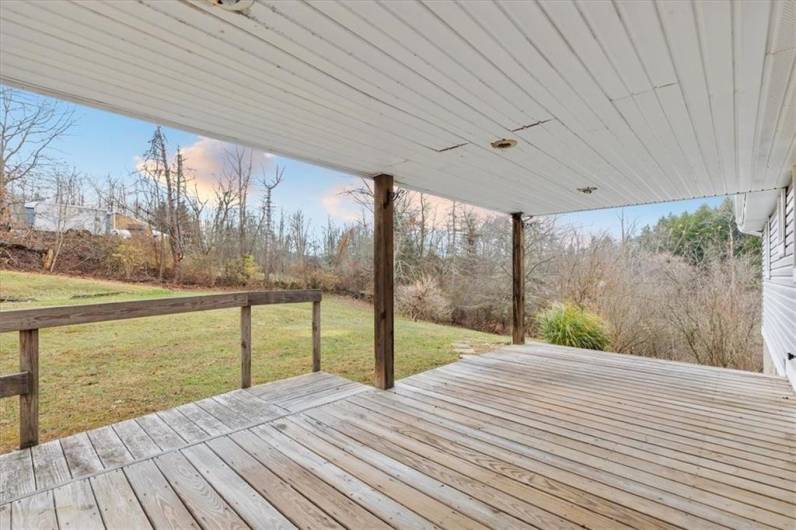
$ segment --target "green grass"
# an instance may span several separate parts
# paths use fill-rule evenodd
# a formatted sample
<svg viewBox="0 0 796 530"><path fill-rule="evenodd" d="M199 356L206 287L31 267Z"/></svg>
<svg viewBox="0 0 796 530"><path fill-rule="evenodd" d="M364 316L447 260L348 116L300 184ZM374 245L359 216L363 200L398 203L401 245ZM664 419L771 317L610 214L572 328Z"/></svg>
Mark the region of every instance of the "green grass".
<svg viewBox="0 0 796 530"><path fill-rule="evenodd" d="M239 310L229 309L46 329L40 331L40 424L42 441L182 404L239 387ZM253 384L264 383L311 371L311 304L253 307ZM197 294L197 291L177 291L149 285L138 285L61 276L0 271L0 298L33 298L25 302L1 302L0 311L33 307L80 304ZM324 296L322 304L322 370L370 385L373 375L373 326L371 305L342 297ZM453 341L468 341L479 350L507 342L504 337L459 328L396 319L396 379L454 361ZM18 442L18 399L0 399L0 453L12 449ZM0 375L18 371L18 339L16 333L1 333L0 338ZM80 299L73 296L105 294L110 295Z"/></svg>

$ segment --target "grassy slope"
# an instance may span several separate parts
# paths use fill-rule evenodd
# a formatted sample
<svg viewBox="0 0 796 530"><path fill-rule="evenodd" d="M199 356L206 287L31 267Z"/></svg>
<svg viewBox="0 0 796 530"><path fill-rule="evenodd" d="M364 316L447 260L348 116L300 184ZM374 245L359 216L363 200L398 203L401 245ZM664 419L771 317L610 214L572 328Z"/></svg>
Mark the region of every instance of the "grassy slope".
<svg viewBox="0 0 796 530"><path fill-rule="evenodd" d="M236 388L239 383L239 312L232 309L41 330L40 339L41 436L43 441L188 402ZM311 366L311 304L253 307L253 381L258 384L308 372ZM0 271L0 297L35 298L29 302L0 303L0 310L51 305L65 305L176 296L184 293L156 287L56 276ZM322 369L364 383L372 382L372 310L369 305L342 297L326 296L322 304ZM477 346L507 342L503 337L457 328L400 319L396 321L396 377L401 378L457 359L451 343L463 340ZM18 410L16 398L0 400L0 453L13 448L17 444ZM0 334L0 375L17 371L17 336L13 333ZM108 293L120 294L91 298L72 298L75 294Z"/></svg>

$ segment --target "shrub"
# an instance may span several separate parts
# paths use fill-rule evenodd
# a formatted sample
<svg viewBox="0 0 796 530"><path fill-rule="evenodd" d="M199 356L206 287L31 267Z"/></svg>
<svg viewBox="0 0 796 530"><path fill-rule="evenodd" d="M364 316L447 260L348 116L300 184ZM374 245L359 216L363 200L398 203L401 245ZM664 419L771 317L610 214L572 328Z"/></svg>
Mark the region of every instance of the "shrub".
<svg viewBox="0 0 796 530"><path fill-rule="evenodd" d="M180 265L180 270L181 276L179 281L183 284L188 285L207 286L214 287L217 282L217 265L216 260L213 256L199 252L188 252Z"/></svg>
<svg viewBox="0 0 796 530"><path fill-rule="evenodd" d="M249 255L245 255L242 259L232 259L227 261L224 266L220 280L222 284L232 286L248 285L250 281L254 279L258 272L258 268L253 256Z"/></svg>
<svg viewBox="0 0 796 530"><path fill-rule="evenodd" d="M399 312L414 320L426 320L438 322L449 322L451 317L451 307L437 283L430 277L423 277L411 284L398 286L396 290L396 305Z"/></svg>
<svg viewBox="0 0 796 530"><path fill-rule="evenodd" d="M340 283L340 279L337 275L330 271L325 271L319 268L313 268L305 273L305 278L304 283L306 288L313 289L319 289L326 292L334 292L337 290Z"/></svg>
<svg viewBox="0 0 796 530"><path fill-rule="evenodd" d="M145 237L134 236L128 239L108 238L109 243L114 245L104 260L105 268L108 274L113 277L122 277L125 281L148 276L149 271L157 269L157 259L150 241Z"/></svg>
<svg viewBox="0 0 796 530"><path fill-rule="evenodd" d="M570 303L562 304L558 303L539 313L536 318L542 337L549 343L566 346L596 350L605 350L609 343L609 335L606 323L597 315Z"/></svg>

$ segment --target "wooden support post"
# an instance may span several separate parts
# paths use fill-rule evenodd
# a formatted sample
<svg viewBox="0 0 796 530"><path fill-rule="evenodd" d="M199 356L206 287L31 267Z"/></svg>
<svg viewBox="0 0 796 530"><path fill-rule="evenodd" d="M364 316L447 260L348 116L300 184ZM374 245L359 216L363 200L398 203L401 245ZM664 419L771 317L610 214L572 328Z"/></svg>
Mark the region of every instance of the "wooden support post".
<svg viewBox="0 0 796 530"><path fill-rule="evenodd" d="M240 330L241 332L241 388L249 388L251 385L251 305L241 306Z"/></svg>
<svg viewBox="0 0 796 530"><path fill-rule="evenodd" d="M512 344L525 344L525 282L524 259L524 224L522 218L522 213L512 213L512 269L513 273L512 282Z"/></svg>
<svg viewBox="0 0 796 530"><path fill-rule="evenodd" d="M39 340L38 329L20 330L19 334L20 356L20 371L28 373L28 391L20 396L19 408L20 420L20 449L37 445L39 436L39 375L38 371L39 357Z"/></svg>
<svg viewBox="0 0 796 530"><path fill-rule="evenodd" d="M317 372L321 370L321 342L320 337L321 315L320 310L321 308L320 301L314 301L312 307L313 308L312 315L312 371Z"/></svg>
<svg viewBox="0 0 796 530"><path fill-rule="evenodd" d="M375 328L374 344L375 350L375 383L379 389L388 389L394 386L394 305L393 260L394 255L393 240L394 206L393 176L381 174L375 177L374 194L374 306Z"/></svg>

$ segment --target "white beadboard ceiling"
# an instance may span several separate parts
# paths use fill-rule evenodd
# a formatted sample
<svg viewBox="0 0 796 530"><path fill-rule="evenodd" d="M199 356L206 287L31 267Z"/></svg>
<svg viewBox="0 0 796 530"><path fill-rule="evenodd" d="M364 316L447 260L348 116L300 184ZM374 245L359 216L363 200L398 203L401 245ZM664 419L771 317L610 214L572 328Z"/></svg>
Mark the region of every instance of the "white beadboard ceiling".
<svg viewBox="0 0 796 530"><path fill-rule="evenodd" d="M228 11L205 0L22 1L2 0L0 7L0 80L10 85L243 144L361 175L391 173L401 185L500 211L544 214L763 190L785 185L796 158L796 6L795 0L699 1L592 0L508 1L317 1L257 0L243 12ZM501 137L517 140L517 146L500 152L489 145ZM576 190L589 185L599 188L589 196Z"/></svg>

